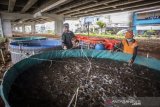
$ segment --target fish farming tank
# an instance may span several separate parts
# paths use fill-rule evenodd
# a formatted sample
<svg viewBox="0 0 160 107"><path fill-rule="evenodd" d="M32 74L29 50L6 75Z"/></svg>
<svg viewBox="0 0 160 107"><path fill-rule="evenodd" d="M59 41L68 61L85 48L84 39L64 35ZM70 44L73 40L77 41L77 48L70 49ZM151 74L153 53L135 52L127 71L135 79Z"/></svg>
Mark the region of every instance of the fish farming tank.
<svg viewBox="0 0 160 107"><path fill-rule="evenodd" d="M21 41L21 42L19 41L10 43L9 47L10 53L11 51L11 55L12 63L14 64L20 61L21 60L29 57L36 54L41 53L52 50L60 49L62 48L61 45L61 41L59 40L33 40L29 41Z"/></svg>
<svg viewBox="0 0 160 107"><path fill-rule="evenodd" d="M138 56L133 65L129 66L127 62L131 57L131 55L125 54L120 52L116 53L112 53L108 51L100 50L84 50L56 50L32 56L17 63L6 72L3 78L1 90L1 95L7 107L75 107L104 107L106 104L106 99L110 97L160 97L160 60Z"/></svg>
<svg viewBox="0 0 160 107"><path fill-rule="evenodd" d="M25 41L38 40L47 40L47 38L45 37L37 37L33 36L31 37L19 37L9 38L9 42L11 43L12 42L17 42L20 41L18 42Z"/></svg>

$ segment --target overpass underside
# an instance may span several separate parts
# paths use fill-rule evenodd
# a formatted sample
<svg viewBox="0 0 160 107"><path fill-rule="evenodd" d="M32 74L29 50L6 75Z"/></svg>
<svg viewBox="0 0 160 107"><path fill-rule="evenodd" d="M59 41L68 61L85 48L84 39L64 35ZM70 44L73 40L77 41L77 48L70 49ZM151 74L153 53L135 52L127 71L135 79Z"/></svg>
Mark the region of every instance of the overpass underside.
<svg viewBox="0 0 160 107"><path fill-rule="evenodd" d="M55 32L58 36L62 33L63 21L66 19L75 19L81 17L94 15L103 14L108 14L122 12L136 12L156 9L160 9L160 1L158 0L0 0L0 19L1 19L0 23L2 27L1 32L5 35L9 35L9 36L13 35L11 30L16 26L22 26L22 27L27 24L31 24L33 29L35 25L35 23L42 23L50 21L55 21Z"/></svg>

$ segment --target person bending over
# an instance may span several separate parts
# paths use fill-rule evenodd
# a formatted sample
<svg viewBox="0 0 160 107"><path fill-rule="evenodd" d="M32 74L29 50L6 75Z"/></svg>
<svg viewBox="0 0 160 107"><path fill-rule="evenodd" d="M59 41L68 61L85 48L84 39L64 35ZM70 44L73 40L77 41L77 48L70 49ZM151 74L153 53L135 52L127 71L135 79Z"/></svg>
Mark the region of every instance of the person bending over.
<svg viewBox="0 0 160 107"><path fill-rule="evenodd" d="M138 45L137 41L133 38L134 36L132 31L127 31L125 34L125 39L121 41L121 43L115 46L113 51L117 50L121 50L125 53L133 55L132 56L130 60L129 59L129 64L133 64L135 59L137 55Z"/></svg>

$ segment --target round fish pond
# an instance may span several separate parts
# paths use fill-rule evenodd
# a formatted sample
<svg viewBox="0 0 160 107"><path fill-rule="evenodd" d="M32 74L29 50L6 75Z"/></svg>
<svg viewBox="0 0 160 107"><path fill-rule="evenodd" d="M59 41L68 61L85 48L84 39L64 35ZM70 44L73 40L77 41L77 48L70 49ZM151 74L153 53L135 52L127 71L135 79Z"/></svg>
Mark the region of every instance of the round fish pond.
<svg viewBox="0 0 160 107"><path fill-rule="evenodd" d="M71 107L75 105L78 107L101 107L105 106L105 102L108 97L160 97L160 73L158 67L160 61L155 59L147 59L143 57L136 57L141 60L136 60L134 65L129 66L126 61L132 56L125 54L121 53L117 53L113 54L109 52L105 51L85 50L70 50L64 51L60 50L56 50L43 54L35 55L23 60L16 64L9 70L5 74L2 84L2 97L4 100L6 105L13 107ZM145 62L141 65L143 61L148 61L148 63L150 68L146 67ZM152 62L158 63L156 66Z"/></svg>
<svg viewBox="0 0 160 107"><path fill-rule="evenodd" d="M44 37L38 37L32 36L34 37L18 37L10 38L9 40L10 44L12 42L20 42L25 41L38 40L46 40L48 38Z"/></svg>
<svg viewBox="0 0 160 107"><path fill-rule="evenodd" d="M9 46L11 54L12 63L16 63L23 59L28 58L28 57L33 55L36 54L41 53L52 50L61 49L61 41L59 40L34 40L30 41L14 42L10 43L10 45Z"/></svg>

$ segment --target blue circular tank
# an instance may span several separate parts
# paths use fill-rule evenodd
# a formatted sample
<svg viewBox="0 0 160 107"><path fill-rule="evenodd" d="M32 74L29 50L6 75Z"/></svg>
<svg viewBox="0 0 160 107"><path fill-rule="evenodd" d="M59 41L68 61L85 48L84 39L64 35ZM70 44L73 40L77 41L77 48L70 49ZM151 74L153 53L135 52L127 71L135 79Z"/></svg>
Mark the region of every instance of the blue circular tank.
<svg viewBox="0 0 160 107"><path fill-rule="evenodd" d="M44 37L37 37L34 36L30 37L20 37L10 38L9 41L12 42L20 41L24 41L37 40L46 40L48 38Z"/></svg>
<svg viewBox="0 0 160 107"><path fill-rule="evenodd" d="M105 45L103 44L96 44L95 49L98 50L105 50Z"/></svg>
<svg viewBox="0 0 160 107"><path fill-rule="evenodd" d="M112 54L112 53L108 51L104 51L88 50L84 50L82 55L82 50L55 50L53 51L52 51L36 55L32 56L29 58L23 60L12 66L4 75L0 88L0 93L2 98L5 103L5 107L11 107L9 104L8 100L9 94L11 87L15 80L21 73L25 72L26 69L30 68L30 67L38 64L43 62L44 60L48 60L60 58L60 59L65 58L79 58L86 57L87 54L87 57L96 58L112 59L113 60L129 62L127 61L132 57L130 56L132 55L119 52ZM136 56L138 57L135 63L141 65L154 69L160 71L160 67L159 69L160 64L160 60L153 58L147 58L140 56ZM41 60L36 60L38 59L43 59Z"/></svg>
<svg viewBox="0 0 160 107"><path fill-rule="evenodd" d="M10 49L12 62L13 64L19 62L21 60L29 57L36 54L42 53L46 51L61 49L62 48L61 45L61 41L59 40L32 40L30 41L22 41L14 42L10 43L9 48Z"/></svg>

